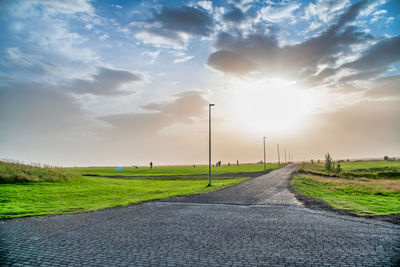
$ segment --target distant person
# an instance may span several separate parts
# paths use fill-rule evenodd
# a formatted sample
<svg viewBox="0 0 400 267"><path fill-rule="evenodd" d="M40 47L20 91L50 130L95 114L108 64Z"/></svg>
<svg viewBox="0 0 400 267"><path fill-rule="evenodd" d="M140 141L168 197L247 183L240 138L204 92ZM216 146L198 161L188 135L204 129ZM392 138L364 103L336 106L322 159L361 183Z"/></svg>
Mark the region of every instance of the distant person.
<svg viewBox="0 0 400 267"><path fill-rule="evenodd" d="M230 166L230 162L228 162L228 166Z"/></svg>
<svg viewBox="0 0 400 267"><path fill-rule="evenodd" d="M237 166L239 166L239 161L237 159Z"/></svg>
<svg viewBox="0 0 400 267"><path fill-rule="evenodd" d="M154 168L153 167L153 163L151 162L150 162L150 169Z"/></svg>
<svg viewBox="0 0 400 267"><path fill-rule="evenodd" d="M197 165L193 164L193 168L197 167L195 166Z"/></svg>

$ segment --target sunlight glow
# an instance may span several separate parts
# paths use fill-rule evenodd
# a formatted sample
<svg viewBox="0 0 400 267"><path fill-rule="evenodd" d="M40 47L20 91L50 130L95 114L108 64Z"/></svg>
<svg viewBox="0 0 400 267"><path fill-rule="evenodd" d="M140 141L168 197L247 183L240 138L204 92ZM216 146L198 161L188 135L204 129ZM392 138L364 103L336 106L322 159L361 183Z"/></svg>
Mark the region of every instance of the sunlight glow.
<svg viewBox="0 0 400 267"><path fill-rule="evenodd" d="M296 87L295 83L278 79L269 79L249 83L246 81L240 81L233 89L232 109L234 113L234 117L240 122L240 124L245 126L248 131L260 133L285 135L297 129L306 123L308 117L316 107L316 98L312 92Z"/></svg>

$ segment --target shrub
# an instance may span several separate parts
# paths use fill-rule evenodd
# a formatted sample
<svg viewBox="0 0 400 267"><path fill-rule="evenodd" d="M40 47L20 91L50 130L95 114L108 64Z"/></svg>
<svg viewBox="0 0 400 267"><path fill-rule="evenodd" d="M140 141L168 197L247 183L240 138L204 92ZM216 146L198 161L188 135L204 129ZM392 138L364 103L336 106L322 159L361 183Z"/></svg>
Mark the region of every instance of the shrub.
<svg viewBox="0 0 400 267"><path fill-rule="evenodd" d="M333 169L333 165L332 158L328 152L325 156L325 168L327 171L331 171Z"/></svg>

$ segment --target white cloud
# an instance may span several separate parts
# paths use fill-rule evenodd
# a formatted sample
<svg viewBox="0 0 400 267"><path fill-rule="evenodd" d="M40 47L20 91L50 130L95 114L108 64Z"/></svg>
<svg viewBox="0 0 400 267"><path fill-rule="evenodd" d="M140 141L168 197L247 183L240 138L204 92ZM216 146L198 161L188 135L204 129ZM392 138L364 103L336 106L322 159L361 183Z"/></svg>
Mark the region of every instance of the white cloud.
<svg viewBox="0 0 400 267"><path fill-rule="evenodd" d="M44 0L30 0L32 1L28 1L32 4L40 4L47 7L52 13L74 14L79 12L94 15L94 9L92 5L85 0L67 0L69 1L61 0L50 0L52 1Z"/></svg>
<svg viewBox="0 0 400 267"><path fill-rule="evenodd" d="M153 64L159 55L160 54L160 50L155 50L157 51L146 51L140 54L143 56L149 57L150 59L149 64Z"/></svg>
<svg viewBox="0 0 400 267"><path fill-rule="evenodd" d="M329 23L339 15L349 3L349 0L327 1L323 0L319 0L314 4L315 3L310 3L305 9L305 14L303 18L306 20L310 20L310 19L314 18L324 23Z"/></svg>
<svg viewBox="0 0 400 267"><path fill-rule="evenodd" d="M370 21L371 23L375 23L379 20L383 19L385 14L387 13L387 10L377 10L379 11L375 11L372 15L372 19Z"/></svg>
<svg viewBox="0 0 400 267"><path fill-rule="evenodd" d="M299 3L293 3L295 4L290 4L286 6L280 7L275 8L271 6L267 6L261 9L260 13L262 18L264 20L277 23L288 19L292 21L295 21L295 17L293 13L295 11L300 8L301 4Z"/></svg>
<svg viewBox="0 0 400 267"><path fill-rule="evenodd" d="M141 41L142 43L152 45L159 48L163 48L177 50L183 50L187 48L189 37L187 34L181 33L176 33L179 35L180 39L173 39L161 36L162 35L157 35L144 31L140 31L135 34L135 38Z"/></svg>
<svg viewBox="0 0 400 267"><path fill-rule="evenodd" d="M212 5L212 1L199 1L197 4L201 7L206 10L211 11L213 10Z"/></svg>
<svg viewBox="0 0 400 267"><path fill-rule="evenodd" d="M109 38L109 35L106 33L102 35L99 37L99 39L104 41L105 40Z"/></svg>
<svg viewBox="0 0 400 267"><path fill-rule="evenodd" d="M174 63L181 63L185 62L194 58L194 56L185 56L187 57L179 58L174 60Z"/></svg>
<svg viewBox="0 0 400 267"><path fill-rule="evenodd" d="M93 26L92 24L86 24L85 27L85 29L90 30L94 27Z"/></svg>

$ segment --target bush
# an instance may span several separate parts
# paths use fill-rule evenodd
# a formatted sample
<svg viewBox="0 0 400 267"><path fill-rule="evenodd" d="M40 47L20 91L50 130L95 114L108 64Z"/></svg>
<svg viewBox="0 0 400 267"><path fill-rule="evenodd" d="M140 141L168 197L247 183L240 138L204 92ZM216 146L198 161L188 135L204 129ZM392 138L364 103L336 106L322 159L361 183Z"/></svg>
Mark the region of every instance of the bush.
<svg viewBox="0 0 400 267"><path fill-rule="evenodd" d="M333 165L332 158L328 152L325 156L325 168L327 171L331 171L332 170L334 166Z"/></svg>

